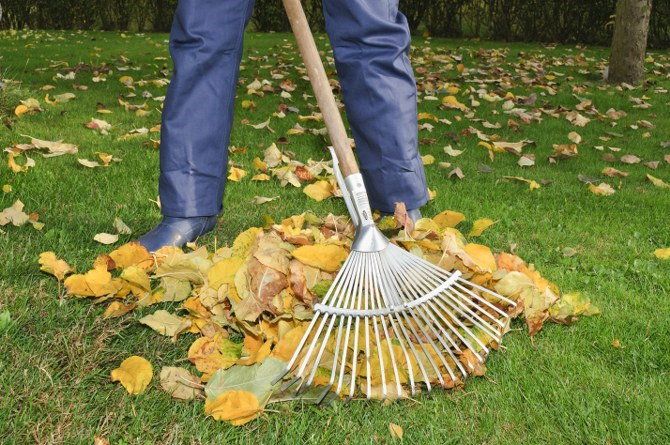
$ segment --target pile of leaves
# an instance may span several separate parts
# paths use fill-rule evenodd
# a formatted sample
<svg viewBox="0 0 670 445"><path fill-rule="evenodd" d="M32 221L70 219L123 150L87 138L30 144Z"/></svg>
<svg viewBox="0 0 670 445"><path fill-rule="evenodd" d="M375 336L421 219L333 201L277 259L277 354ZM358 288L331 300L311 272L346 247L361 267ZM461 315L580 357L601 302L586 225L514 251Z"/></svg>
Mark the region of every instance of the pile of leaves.
<svg viewBox="0 0 670 445"><path fill-rule="evenodd" d="M324 296L348 254L354 234L354 227L347 217L331 215L320 218L311 213L304 213L264 227L253 227L239 234L231 245L209 251L206 246L191 245L188 251L167 247L151 254L138 243L129 243L96 258L90 271L79 275L53 252L43 252L38 259L42 270L55 276L71 298L86 298L95 303L106 303L104 318L121 317L137 309L153 306L158 309L139 319L140 323L173 340L182 335L193 336L194 340L186 355L194 368L163 366L160 372L160 386L177 400L205 399L204 412L215 419L241 425L261 415L267 404L299 397L309 401L313 394L309 391L299 396L281 392L282 381L275 383L284 373L286 366L313 315L313 306ZM410 224L400 208L394 217L383 217L376 222L395 244L448 270L459 269L469 280L518 302L516 308L491 300L515 317L523 315L531 336L535 335L547 320L568 324L581 315L591 315L599 312L588 299L577 293L562 294L557 287L519 257L510 253L493 253L489 247L469 241L457 228L467 217L458 212L448 210ZM132 355L111 372L111 380L120 382L130 394L140 394L148 389L154 374L152 363L141 357ZM471 360L473 352L466 348L457 355L470 374L482 376L486 370L484 365ZM468 237L476 237L493 225L493 220L476 220ZM330 370L321 367L314 382L317 387L327 382ZM379 386L379 358L372 358L372 383ZM499 347L490 337L483 336L482 341L493 350ZM462 387L463 380L449 380L448 388ZM381 390L374 385L369 397L380 398ZM407 397L405 391L392 397ZM335 399L340 395L331 393L329 397ZM357 380L365 378L360 372Z"/></svg>

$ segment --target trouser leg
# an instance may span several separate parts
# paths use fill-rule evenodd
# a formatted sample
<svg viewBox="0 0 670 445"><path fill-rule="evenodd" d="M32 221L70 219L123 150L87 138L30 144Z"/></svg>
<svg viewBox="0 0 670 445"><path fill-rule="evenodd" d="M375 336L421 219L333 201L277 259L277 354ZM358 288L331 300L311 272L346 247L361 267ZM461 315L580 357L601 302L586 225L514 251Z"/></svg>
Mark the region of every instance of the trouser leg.
<svg viewBox="0 0 670 445"><path fill-rule="evenodd" d="M408 55L411 41L407 20L398 10L398 0L323 0L326 28L334 51L336 66L342 89L348 118L357 147L361 168L373 208L386 212L393 212L395 202L404 202L408 209L415 209L428 202L425 174L418 150L417 98L415 81Z"/></svg>
<svg viewBox="0 0 670 445"><path fill-rule="evenodd" d="M242 54L244 29L252 12L254 0L179 0L170 36L170 51L174 65L174 72L167 94L162 119L160 155L161 172L159 182L159 190L163 215L175 217L188 217L216 215L220 212L227 171L227 156L234 109L234 102L239 66Z"/></svg>

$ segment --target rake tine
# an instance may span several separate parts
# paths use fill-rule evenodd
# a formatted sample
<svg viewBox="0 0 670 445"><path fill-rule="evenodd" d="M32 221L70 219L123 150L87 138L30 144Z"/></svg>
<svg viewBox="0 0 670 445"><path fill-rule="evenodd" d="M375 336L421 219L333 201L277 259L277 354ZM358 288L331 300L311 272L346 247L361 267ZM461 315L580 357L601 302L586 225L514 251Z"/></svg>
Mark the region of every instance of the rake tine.
<svg viewBox="0 0 670 445"><path fill-rule="evenodd" d="M387 326L386 317L382 316L380 319L386 340L386 344L389 352L389 358L392 365L396 384L397 394L400 394L402 390L400 379L394 352ZM374 317L373 320L375 332L375 337L377 341L377 351L379 358L382 381L382 396L386 398L387 392L384 361L381 341L379 338L379 329L377 325L377 317ZM373 292L375 295L376 309L380 309L383 307L380 295L379 288L373 286ZM373 259L371 262L371 274L378 273L376 262L380 259L378 254L374 254ZM409 367L411 373L411 364L406 356ZM370 389L368 392L368 397L370 397ZM403 351L406 349L402 346Z"/></svg>
<svg viewBox="0 0 670 445"><path fill-rule="evenodd" d="M398 320L400 328L416 359L419 368L426 384L428 390L430 391L431 387L430 380L423 364L409 335L408 335L404 324ZM386 284L391 283L393 286L392 291L396 301L399 303L401 302L398 296L400 289L397 283L389 275L387 268L390 266L385 262L381 264L381 269L385 279L381 282ZM411 324L407 318L405 313L402 312L395 315L399 318L402 317L409 323L407 323L415 338L419 338ZM426 354L423 345L419 344L424 354ZM434 367L435 365L429 355L429 360Z"/></svg>

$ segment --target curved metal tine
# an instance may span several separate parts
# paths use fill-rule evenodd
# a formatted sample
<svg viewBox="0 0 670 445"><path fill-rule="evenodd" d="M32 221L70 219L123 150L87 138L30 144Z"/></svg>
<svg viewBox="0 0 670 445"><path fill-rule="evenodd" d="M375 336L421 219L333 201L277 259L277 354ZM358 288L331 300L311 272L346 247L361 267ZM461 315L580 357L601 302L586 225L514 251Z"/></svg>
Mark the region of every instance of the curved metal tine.
<svg viewBox="0 0 670 445"><path fill-rule="evenodd" d="M289 370L293 367L313 328L320 317L316 313L298 345L291 359L287 365L287 369ZM334 281L324 298L322 304L328 304L331 298L334 300L333 294L337 292L339 283L344 275L347 268L352 261L351 257L348 257ZM321 318L321 324L318 332L322 329L323 325L328 317L328 314L324 314L325 318ZM314 339L318 338L318 333L317 334Z"/></svg>
<svg viewBox="0 0 670 445"><path fill-rule="evenodd" d="M490 294L514 307L518 304L514 301L498 293L477 284L460 278L456 281L460 281L467 285L472 287L480 291ZM504 311L501 311L503 315L508 316ZM500 310L498 307L493 306L493 308Z"/></svg>
<svg viewBox="0 0 670 445"><path fill-rule="evenodd" d="M467 285L477 288L482 291L490 294L502 300L515 305L515 303L508 299L488 289L482 287L460 277L459 277L454 284L464 290L467 290L458 283L459 281ZM421 261L422 266L429 269L433 272L437 274L448 278L452 275L443 269L427 261L416 258ZM471 292L468 292L471 296L503 317L509 317L506 313L481 297ZM475 307L479 307L467 298L463 300ZM483 312L493 320L497 321L497 319L486 312Z"/></svg>
<svg viewBox="0 0 670 445"><path fill-rule="evenodd" d="M340 349L342 349L342 366L345 366L347 344L345 343L342 348L341 340L342 340L343 327L345 320L345 315L340 315L338 318L338 323L336 345L333 361L333 365L331 371L331 375L329 383L333 384L337 375L338 357L340 353ZM362 254L356 253L351 253L357 257L356 269L352 271L351 278L345 297L345 300L340 308L346 308L348 307L353 295L353 290L356 286L356 282L358 278L362 262ZM339 388L335 391L339 394L341 388ZM348 340L348 334L345 334L346 339Z"/></svg>
<svg viewBox="0 0 670 445"><path fill-rule="evenodd" d="M363 299L367 297L365 285L365 279L367 276L367 270L369 263L369 259L370 253L365 253L362 258L363 262L359 277L358 288L353 297L351 305L352 309L355 307L359 311L362 307ZM360 317L355 317L354 326L354 342L352 354L352 358L350 390L350 398L353 398L356 388L356 379L358 359L358 345L359 339ZM341 374L340 379L343 379L343 374Z"/></svg>
<svg viewBox="0 0 670 445"><path fill-rule="evenodd" d="M302 375L307 365L315 347L319 343L319 339L322 338L320 341L321 345L313 367L311 378L315 374L322 355L328 342L329 337L337 317L334 315L328 315L327 315L322 322L302 362L298 375ZM356 267L358 260L356 256L353 256L347 270L342 269L341 273L344 277L343 284L337 288L337 300L334 304L334 306L339 307L345 296L352 277L351 270ZM321 336L321 332L328 317L330 317L330 322L327 330Z"/></svg>
<svg viewBox="0 0 670 445"><path fill-rule="evenodd" d="M387 315L393 331L403 352L409 379L410 387L412 395L416 394L415 380L414 371L408 351L403 341L404 332L396 326L396 322L393 315ZM381 269L381 265L386 259L384 254L379 254L379 261L374 266L375 272L379 286L376 286L378 304L382 307L388 307L389 305L386 295L390 292L392 292L382 278ZM396 379L396 386L398 390L398 395L402 394L402 387L400 382L399 373L396 366L394 366L394 372ZM392 357L394 357L392 346L388 332L386 332L387 338L387 345ZM415 351L411 350L416 358L417 356ZM385 322L383 327L387 328ZM417 364L420 362L417 357ZM395 364L395 360L392 362Z"/></svg>
<svg viewBox="0 0 670 445"><path fill-rule="evenodd" d="M337 315L332 315L330 319L330 323L324 335L313 366L307 382L311 385L318 369L318 362L319 364L327 346L334 324L337 319ZM348 270L348 275L345 280L344 284L339 289L339 297L336 306L340 307L347 294L354 275ZM353 270L357 266L360 259L357 254L354 256L357 257L352 260L351 267Z"/></svg>
<svg viewBox="0 0 670 445"><path fill-rule="evenodd" d="M423 271L421 276L425 282L424 285L429 289L436 285L439 285L440 281L435 278L427 272ZM434 300L438 302L442 300L457 311L462 314L463 312L450 301L445 299L443 294L447 294L452 301L454 297L448 294L452 290L446 289ZM459 325L461 327L465 329L470 333L470 330L463 324L460 321L451 311L447 310L440 303L440 308L446 311L452 319L454 319ZM487 326L492 332L496 332L493 327L489 325L484 319L480 321ZM476 313L470 311L470 313L476 317ZM486 330L484 326L480 326L480 329ZM479 343L485 349L486 349L486 345ZM471 335L473 338L477 339L477 336ZM475 326L479 324L474 321ZM464 318L468 318L465 315L464 313ZM468 320L473 321L469 317Z"/></svg>
<svg viewBox="0 0 670 445"><path fill-rule="evenodd" d="M398 396L402 393L402 384L401 382L392 342L388 329L386 317L382 316L380 320L386 341L386 345L389 352L389 360L391 362L396 384L396 388ZM380 287L376 285L380 278L378 265L382 260L379 253L375 253L374 258L376 260L371 263L371 271L375 284L371 290L374 295L373 306L377 309L383 309ZM377 351L381 370L382 388L382 397L386 397L387 393L385 366L383 355L383 346L379 334L379 329L377 323L377 317L373 317L373 323L375 332L375 336L377 344ZM408 355L406 358L410 372L412 370ZM404 345L401 347L406 356ZM370 396L370 392L368 392L368 399Z"/></svg>
<svg viewBox="0 0 670 445"><path fill-rule="evenodd" d="M455 343L451 337L450 333L444 329L433 313L426 308L425 304L411 309L412 313L416 310L421 316L425 324L431 331L443 348L457 367L459 367L458 361L451 351L451 347L444 338L446 336L455 347ZM415 296L420 297L427 294L432 289L416 281L416 270L410 269L411 261L404 259L399 262L401 273L405 280L413 289ZM435 350L452 380L456 380L456 376L453 371L452 367L443 355L442 350L438 348L428 336L426 336Z"/></svg>
<svg viewBox="0 0 670 445"><path fill-rule="evenodd" d="M449 374L452 380L456 380L456 376L451 365L444 355L442 349L446 351L452 360L456 361L451 351L451 347L444 338L446 336L453 343L449 332L445 330L431 312L423 304L410 310L414 317L414 312L418 312L427 327L437 339L442 348L438 348L433 341L431 337L426 334L423 326L419 325L422 332L428 340L438 356L443 365ZM421 288L417 282L414 270L410 268L411 262L407 258L403 258L398 261L398 269L399 273L404 279L406 284L411 288L415 298L420 298L428 293L432 289ZM441 372L439 375L440 382L444 385Z"/></svg>
<svg viewBox="0 0 670 445"><path fill-rule="evenodd" d="M400 318L402 316L417 340L419 337L414 329L411 325L410 321L404 312L402 312L395 315L398 319L398 324L410 347L417 361L417 364L423 376L428 391L431 391L431 383L424 366L407 332L405 324ZM401 290L388 268L389 261L381 263L381 269L384 276L383 282L388 285L392 285L396 295L401 299ZM420 343L419 345L433 367L436 367L429 354L425 351L425 347ZM439 376L439 371L437 373Z"/></svg>
<svg viewBox="0 0 670 445"><path fill-rule="evenodd" d="M490 330L489 335L497 338L499 334L497 329L492 326L488 322L484 320L468 306L463 303L463 301L468 300L452 287L451 289L447 289L442 293L440 295L441 299L451 306L455 310L459 313L466 319L485 331ZM436 284L434 285L439 285L439 280L433 277L429 276L427 277ZM497 323L500 323L497 319L490 317ZM448 296L451 302L445 299L444 296ZM454 296L453 293L456 293L462 296ZM479 307L473 304L474 308L478 308ZM424 270L430 270L425 268L424 268Z"/></svg>
<svg viewBox="0 0 670 445"><path fill-rule="evenodd" d="M470 289L458 283L459 279L454 285L467 293L472 297L500 315L500 316L505 318L509 318L508 314L485 299L475 293ZM476 284L466 281L465 281L469 286L477 287L481 291L488 293L496 298L500 299L506 302L510 302L516 307L516 303L496 293L476 285ZM485 311L484 313L488 315Z"/></svg>
<svg viewBox="0 0 670 445"><path fill-rule="evenodd" d="M369 317L364 317L365 341L365 358L366 386L367 390L366 394L369 396L371 392L371 366L370 361L371 357L370 352ZM372 294L370 276L372 272L371 263L374 259L374 254L366 256L366 264L364 269L365 287L365 300L364 309L369 310L371 306L371 292ZM385 395L385 391L383 391L383 395ZM384 383L384 390L385 388L385 381ZM382 376L383 374L383 368L382 370Z"/></svg>
<svg viewBox="0 0 670 445"><path fill-rule="evenodd" d="M434 300L426 302L427 303L422 307L427 313L431 314L431 317L439 328L444 331L444 334L456 351L461 352L461 348L453 339L449 332L443 328L439 322L435 318L436 315L449 329L453 333L470 348L472 347L469 343L453 325L444 316L435 306ZM440 339L442 344L445 348L450 357L454 362L464 377L467 377L467 372L455 355L451 350L451 348ZM423 271L419 273L415 269L414 272L419 279L413 281L426 293L435 288L430 286L426 283ZM450 318L454 319L458 322L451 311L442 309L449 314Z"/></svg>

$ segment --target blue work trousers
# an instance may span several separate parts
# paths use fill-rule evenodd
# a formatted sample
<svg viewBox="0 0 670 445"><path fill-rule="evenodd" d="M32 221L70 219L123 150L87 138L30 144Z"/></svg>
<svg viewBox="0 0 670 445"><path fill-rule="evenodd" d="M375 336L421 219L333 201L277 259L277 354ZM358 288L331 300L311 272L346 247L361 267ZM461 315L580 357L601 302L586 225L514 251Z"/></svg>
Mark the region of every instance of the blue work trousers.
<svg viewBox="0 0 670 445"><path fill-rule="evenodd" d="M159 189L163 215L175 217L211 216L220 213L227 174L227 160L239 67L243 49L243 33L253 9L254 0L179 0L170 36L170 51L174 65L174 72L167 94L162 119ZM416 85L409 59L410 35L406 19L398 10L398 0L323 0L326 27L333 49L346 110L372 207L385 212L393 212L395 202L404 202L409 210L418 208L427 202L425 174L417 146L417 110Z"/></svg>

